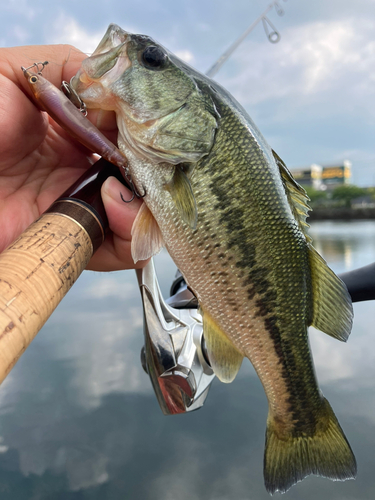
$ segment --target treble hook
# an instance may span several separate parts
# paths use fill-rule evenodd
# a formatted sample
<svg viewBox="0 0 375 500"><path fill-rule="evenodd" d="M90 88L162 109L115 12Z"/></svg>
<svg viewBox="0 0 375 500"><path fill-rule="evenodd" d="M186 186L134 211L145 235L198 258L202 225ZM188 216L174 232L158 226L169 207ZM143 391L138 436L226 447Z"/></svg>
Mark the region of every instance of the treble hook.
<svg viewBox="0 0 375 500"><path fill-rule="evenodd" d="M23 71L27 71L30 69L35 67L37 70L37 74L41 75L43 70L44 70L44 67L50 63L47 61L43 62L38 62L33 64L29 67L25 68L23 68L22 67ZM40 70L39 67L39 66L41 66Z"/></svg>
<svg viewBox="0 0 375 500"><path fill-rule="evenodd" d="M133 182L130 172L128 167L123 167L124 171L124 176L126 180L129 184L132 192L132 196L130 200L125 200L121 192L120 191L120 196L123 202L128 203L132 202L136 196L138 198L143 198L147 195L146 190L143 185L144 194L140 194Z"/></svg>
<svg viewBox="0 0 375 500"><path fill-rule="evenodd" d="M65 81L62 81L61 85L61 89L63 92L68 98L81 112L86 118L87 115L87 109L86 105L71 85L71 84Z"/></svg>
<svg viewBox="0 0 375 500"><path fill-rule="evenodd" d="M262 19L263 26L265 31L266 35L271 43L278 43L281 37L279 33L269 19L265 16L263 16ZM272 30L271 33L268 28L269 25Z"/></svg>

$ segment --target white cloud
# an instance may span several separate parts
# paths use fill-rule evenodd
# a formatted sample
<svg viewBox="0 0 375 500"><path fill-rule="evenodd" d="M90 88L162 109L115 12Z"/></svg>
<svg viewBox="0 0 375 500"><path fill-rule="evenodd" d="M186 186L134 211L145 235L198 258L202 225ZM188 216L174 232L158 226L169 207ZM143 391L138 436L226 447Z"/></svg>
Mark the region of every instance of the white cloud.
<svg viewBox="0 0 375 500"><path fill-rule="evenodd" d="M30 34L25 28L20 25L15 25L13 28L13 34L15 38L19 44L25 44L28 40L30 36Z"/></svg>
<svg viewBox="0 0 375 500"><path fill-rule="evenodd" d="M316 367L319 384L329 383L344 382L347 388L374 387L375 381L373 376L375 363L375 354L374 350L368 348L370 340L373 334L372 329L372 325L368 324L368 319L371 315L372 307L371 303L362 302L354 305L354 320L353 329L347 343L339 342L323 333L311 328L309 336L314 357L314 363Z"/></svg>
<svg viewBox="0 0 375 500"><path fill-rule="evenodd" d="M62 12L52 26L52 31L49 37L50 43L59 44L72 44L86 54L91 54L95 49L102 38L104 33L102 30L98 32L89 32L79 24L77 20Z"/></svg>
<svg viewBox="0 0 375 500"><path fill-rule="evenodd" d="M87 296L96 299L102 299L112 297L116 297L120 299L126 300L132 297L138 293L138 289L136 285L132 282L125 279L121 280L120 273L114 274L108 274L101 276L98 280L98 286L89 286L85 292Z"/></svg>
<svg viewBox="0 0 375 500"><path fill-rule="evenodd" d="M6 12L14 13L25 18L29 21L35 20L37 10L33 7L33 2L28 0L8 0L1 8Z"/></svg>
<svg viewBox="0 0 375 500"><path fill-rule="evenodd" d="M63 361L68 359L74 366L69 384L77 403L84 408L93 408L99 406L103 397L111 392L132 393L148 393L152 390L149 378L142 369L140 361L140 351L143 344L142 328L143 324L143 316L141 306L133 307L129 305L129 300L124 300L126 311L126 317L109 312L102 311L94 312L100 301L93 300L93 307L88 323L87 312L74 314L74 320L77 330L69 331L65 336L65 342L59 343L58 349L54 354L54 359ZM89 324L90 328L84 327Z"/></svg>
<svg viewBox="0 0 375 500"><path fill-rule="evenodd" d="M281 42L273 47L267 42L260 43L249 41L242 46L234 57L235 62L243 67L238 76L226 78L224 83L243 104L254 104L271 99L286 97L314 99L315 95L323 92L332 91L340 95L354 95L359 99L374 93L375 67L375 45L372 34L375 28L375 21L367 19L349 19L341 21L314 22L310 24L302 25L284 31Z"/></svg>
<svg viewBox="0 0 375 500"><path fill-rule="evenodd" d="M192 52L188 50L179 50L175 52L175 55L185 62L189 64L195 63L194 62L195 58Z"/></svg>
<svg viewBox="0 0 375 500"><path fill-rule="evenodd" d="M317 372L319 382L324 383L346 379L352 377L355 371L355 367L353 361L353 352L344 345L337 345L337 341L320 332L317 331L311 327L309 336L314 356L314 362Z"/></svg>
<svg viewBox="0 0 375 500"><path fill-rule="evenodd" d="M174 500L177 498L180 500L198 500L202 498L200 494L200 485L199 481L192 481L192 478L199 478L201 472L204 466L204 458L207 454L207 449L206 445L197 439L193 439L190 435L188 439L182 435L179 438L179 448L184 450L184 456L181 456L179 460L169 464L168 470L162 470L158 477L151 484L151 488L154 498L162 498L165 500Z"/></svg>

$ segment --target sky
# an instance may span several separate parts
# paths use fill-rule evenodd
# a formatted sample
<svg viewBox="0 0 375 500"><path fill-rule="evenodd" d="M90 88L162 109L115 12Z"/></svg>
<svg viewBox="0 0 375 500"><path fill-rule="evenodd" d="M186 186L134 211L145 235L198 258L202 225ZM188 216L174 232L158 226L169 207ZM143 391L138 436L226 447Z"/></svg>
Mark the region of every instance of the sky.
<svg viewBox="0 0 375 500"><path fill-rule="evenodd" d="M323 165L337 164L346 159L352 162L352 182L362 186L375 185L375 36L375 0L298 0L278 0L285 15L278 15L275 6L266 14L281 36L279 43L273 44L268 41L261 22L252 32L215 77L245 108L272 147L291 169L317 163ZM272 2L264 0L232 0L228 3L209 0L145 0L138 2L124 0L90 1L84 0L55 3L45 0L9 0L0 4L0 46L65 43L72 44L90 55L110 23L114 22L127 31L151 36L200 71L204 73L227 48Z"/></svg>

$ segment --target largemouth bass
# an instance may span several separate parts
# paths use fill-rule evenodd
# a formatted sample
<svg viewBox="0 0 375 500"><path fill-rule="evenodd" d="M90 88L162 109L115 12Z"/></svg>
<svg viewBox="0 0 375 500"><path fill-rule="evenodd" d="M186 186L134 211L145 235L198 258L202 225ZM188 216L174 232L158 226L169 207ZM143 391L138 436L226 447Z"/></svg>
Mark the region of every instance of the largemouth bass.
<svg viewBox="0 0 375 500"><path fill-rule="evenodd" d="M337 480L353 478L357 472L355 458L331 407L318 388L306 330L311 325L342 341L347 340L352 325L352 305L347 289L313 247L306 231L307 199L305 191L296 183L283 162L272 150L245 111L224 88L196 71L147 36L131 34L112 24L93 55L85 60L71 83L88 107L114 110L117 115L119 147L128 159L130 174L138 190L147 194L133 226L132 253L135 261L153 256L164 244L198 299L203 317L204 334L211 363L217 377L224 382L232 382L245 356L249 358L261 380L269 402L264 463L265 486L270 493L287 491L294 483L313 473Z"/></svg>

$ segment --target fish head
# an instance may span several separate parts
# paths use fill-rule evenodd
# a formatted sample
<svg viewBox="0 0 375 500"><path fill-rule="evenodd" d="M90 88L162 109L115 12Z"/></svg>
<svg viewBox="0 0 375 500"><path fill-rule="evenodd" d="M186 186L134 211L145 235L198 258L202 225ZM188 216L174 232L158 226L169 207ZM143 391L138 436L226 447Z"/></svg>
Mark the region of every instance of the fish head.
<svg viewBox="0 0 375 500"><path fill-rule="evenodd" d="M148 36L128 33L115 25L110 25L105 35L92 56L84 60L80 69L71 81L71 85L88 107L116 111L119 131L119 145L126 143L134 151L156 161L166 161L175 164L185 161L195 161L208 152L212 147L217 115L216 110L210 99L200 91L189 67L161 45Z"/></svg>

